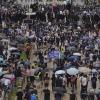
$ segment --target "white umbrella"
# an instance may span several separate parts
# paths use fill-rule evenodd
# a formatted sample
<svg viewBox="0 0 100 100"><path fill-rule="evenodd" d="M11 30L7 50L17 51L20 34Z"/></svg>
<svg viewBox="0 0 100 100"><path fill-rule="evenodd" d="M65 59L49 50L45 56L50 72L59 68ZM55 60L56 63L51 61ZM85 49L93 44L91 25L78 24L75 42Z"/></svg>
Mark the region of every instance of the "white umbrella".
<svg viewBox="0 0 100 100"><path fill-rule="evenodd" d="M91 71L92 70L86 67L79 67L79 71L82 73L90 73Z"/></svg>
<svg viewBox="0 0 100 100"><path fill-rule="evenodd" d="M100 94L100 89L96 89L95 92L96 94Z"/></svg>
<svg viewBox="0 0 100 100"><path fill-rule="evenodd" d="M55 72L55 75L64 74L65 74L65 71L63 70L59 70Z"/></svg>
<svg viewBox="0 0 100 100"><path fill-rule="evenodd" d="M11 47L7 49L10 51L15 50L19 50L18 49L14 47Z"/></svg>
<svg viewBox="0 0 100 100"><path fill-rule="evenodd" d="M31 39L34 38L34 35L32 35L28 37Z"/></svg>
<svg viewBox="0 0 100 100"><path fill-rule="evenodd" d="M96 69L92 69L91 73L92 72L93 73L97 73L97 70Z"/></svg>
<svg viewBox="0 0 100 100"><path fill-rule="evenodd" d="M81 53L73 53L73 55L77 56L81 56Z"/></svg>
<svg viewBox="0 0 100 100"><path fill-rule="evenodd" d="M68 70L67 68L67 73L70 75L75 75L79 73L79 70L75 68L69 68Z"/></svg>

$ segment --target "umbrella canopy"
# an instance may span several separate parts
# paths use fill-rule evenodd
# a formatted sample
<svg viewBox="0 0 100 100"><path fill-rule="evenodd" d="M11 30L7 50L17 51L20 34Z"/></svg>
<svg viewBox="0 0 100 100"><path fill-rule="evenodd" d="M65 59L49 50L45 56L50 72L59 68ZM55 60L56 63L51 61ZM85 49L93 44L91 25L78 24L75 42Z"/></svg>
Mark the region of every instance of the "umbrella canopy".
<svg viewBox="0 0 100 100"><path fill-rule="evenodd" d="M68 47L67 50L71 51L69 50L73 50L77 49L73 46Z"/></svg>
<svg viewBox="0 0 100 100"><path fill-rule="evenodd" d="M31 39L35 37L36 36L33 35L29 36L29 39Z"/></svg>
<svg viewBox="0 0 100 100"><path fill-rule="evenodd" d="M63 68L67 69L71 68L75 68L76 66L71 65L73 64L68 64L63 66L65 67Z"/></svg>
<svg viewBox="0 0 100 100"><path fill-rule="evenodd" d="M87 46L86 45L85 50L90 50L94 48L94 46Z"/></svg>
<svg viewBox="0 0 100 100"><path fill-rule="evenodd" d="M20 52L12 52L14 53L10 53L13 55L20 55Z"/></svg>
<svg viewBox="0 0 100 100"><path fill-rule="evenodd" d="M55 72L55 75L64 74L65 74L65 71L63 70L59 70Z"/></svg>
<svg viewBox="0 0 100 100"><path fill-rule="evenodd" d="M96 69L92 69L91 73L92 72L93 73L97 73L97 70Z"/></svg>
<svg viewBox="0 0 100 100"><path fill-rule="evenodd" d="M69 68L68 70L67 68L67 73L70 75L75 75L79 73L79 70L75 68Z"/></svg>
<svg viewBox="0 0 100 100"><path fill-rule="evenodd" d="M97 62L92 65L95 67L100 67L100 61L95 61Z"/></svg>
<svg viewBox="0 0 100 100"><path fill-rule="evenodd" d="M74 56L81 56L81 53L73 53Z"/></svg>
<svg viewBox="0 0 100 100"><path fill-rule="evenodd" d="M77 56L73 56L75 55L67 57L67 60L70 61L76 61L80 58Z"/></svg>
<svg viewBox="0 0 100 100"><path fill-rule="evenodd" d="M96 94L100 94L100 89L96 89L95 92Z"/></svg>
<svg viewBox="0 0 100 100"><path fill-rule="evenodd" d="M17 50L18 50L18 49L14 47L11 47L7 49L10 51Z"/></svg>
<svg viewBox="0 0 100 100"><path fill-rule="evenodd" d="M88 36L84 36L83 35L82 40L88 40L90 38Z"/></svg>
<svg viewBox="0 0 100 100"><path fill-rule="evenodd" d="M91 71L92 70L86 67L79 67L79 71L82 73L90 73Z"/></svg>

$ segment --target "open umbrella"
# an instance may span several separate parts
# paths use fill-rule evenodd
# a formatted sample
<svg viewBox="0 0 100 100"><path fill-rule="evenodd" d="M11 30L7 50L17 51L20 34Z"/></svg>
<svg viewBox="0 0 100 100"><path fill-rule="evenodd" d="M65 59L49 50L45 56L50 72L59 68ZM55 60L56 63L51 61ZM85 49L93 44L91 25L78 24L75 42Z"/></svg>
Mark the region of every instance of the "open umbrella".
<svg viewBox="0 0 100 100"><path fill-rule="evenodd" d="M81 56L81 53L73 53L74 56Z"/></svg>
<svg viewBox="0 0 100 100"><path fill-rule="evenodd" d="M75 68L76 66L71 65L73 64L68 64L63 66L65 67L63 68L67 69L71 68Z"/></svg>
<svg viewBox="0 0 100 100"><path fill-rule="evenodd" d="M73 56L75 55L67 57L67 60L70 61L76 61L80 58L77 56Z"/></svg>
<svg viewBox="0 0 100 100"><path fill-rule="evenodd" d="M70 75L75 75L79 73L79 70L75 68L69 68L68 70L67 68L67 73Z"/></svg>
<svg viewBox="0 0 100 100"><path fill-rule="evenodd" d="M97 62L92 65L95 67L100 67L100 61L95 61Z"/></svg>
<svg viewBox="0 0 100 100"><path fill-rule="evenodd" d="M97 73L97 70L96 69L92 69L91 73L92 72L93 73Z"/></svg>
<svg viewBox="0 0 100 100"><path fill-rule="evenodd" d="M91 71L92 70L86 67L79 67L79 71L82 73L90 73Z"/></svg>
<svg viewBox="0 0 100 100"><path fill-rule="evenodd" d="M20 52L12 52L14 53L10 53L13 55L20 55Z"/></svg>
<svg viewBox="0 0 100 100"><path fill-rule="evenodd" d="M33 35L29 36L29 39L31 39L35 37L36 36Z"/></svg>
<svg viewBox="0 0 100 100"><path fill-rule="evenodd" d="M7 49L10 51L17 50L18 50L18 49L14 47L11 47Z"/></svg>
<svg viewBox="0 0 100 100"><path fill-rule="evenodd" d="M100 88L98 89L96 89L95 92L96 94L100 94Z"/></svg>
<svg viewBox="0 0 100 100"><path fill-rule="evenodd" d="M69 50L73 50L77 49L73 46L68 47L67 50L71 51Z"/></svg>
<svg viewBox="0 0 100 100"><path fill-rule="evenodd" d="M88 36L84 36L83 35L82 40L88 40L90 38Z"/></svg>
<svg viewBox="0 0 100 100"><path fill-rule="evenodd" d="M55 72L55 75L64 74L65 74L65 71L63 70L59 70Z"/></svg>

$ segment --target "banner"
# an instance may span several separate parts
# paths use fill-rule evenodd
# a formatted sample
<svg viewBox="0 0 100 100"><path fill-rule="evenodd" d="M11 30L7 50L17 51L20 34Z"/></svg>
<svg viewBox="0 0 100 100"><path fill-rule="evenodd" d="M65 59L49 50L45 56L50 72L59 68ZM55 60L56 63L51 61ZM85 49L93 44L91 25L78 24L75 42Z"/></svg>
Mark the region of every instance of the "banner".
<svg viewBox="0 0 100 100"><path fill-rule="evenodd" d="M60 59L61 57L61 53L57 50L56 50L49 52L48 55L49 58Z"/></svg>

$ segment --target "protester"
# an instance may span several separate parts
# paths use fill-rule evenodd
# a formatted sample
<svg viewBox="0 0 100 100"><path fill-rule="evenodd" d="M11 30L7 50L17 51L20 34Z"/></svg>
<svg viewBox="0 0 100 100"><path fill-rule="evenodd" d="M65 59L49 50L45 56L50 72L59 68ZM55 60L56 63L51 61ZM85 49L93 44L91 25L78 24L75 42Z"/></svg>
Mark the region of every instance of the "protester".
<svg viewBox="0 0 100 100"><path fill-rule="evenodd" d="M55 100L61 100L62 96L61 94L57 93L55 95Z"/></svg>
<svg viewBox="0 0 100 100"><path fill-rule="evenodd" d="M82 75L80 78L81 88L81 92L85 92L83 91L87 92L88 80L86 75Z"/></svg>
<svg viewBox="0 0 100 100"><path fill-rule="evenodd" d="M94 89L92 92L91 90L88 96L88 100L95 100Z"/></svg>
<svg viewBox="0 0 100 100"><path fill-rule="evenodd" d="M49 78L48 73L46 73L46 75L44 77L44 86L47 87L49 86L50 76Z"/></svg>
<svg viewBox="0 0 100 100"><path fill-rule="evenodd" d="M82 6L74 5L69 3L65 5L60 5L56 4L53 8L50 4L42 5L38 4L31 6L33 11L35 12L35 15L30 16L30 18L33 22L31 24L27 21L26 21L28 16L26 14L27 10L25 9L28 7L22 7L14 2L10 1L0 6L0 24L1 28L0 30L1 36L0 45L1 43L0 50L0 67L4 69L0 72L1 82L6 74L4 72L10 69L9 74L14 73L16 80L16 88L17 86L17 82L20 83L23 79L26 85L24 99L29 100L33 100L37 98L38 92L36 88L39 82L43 81L44 85L42 84L40 85L44 88L45 100L50 100L50 91L47 87L51 86L51 81L50 79L52 75L52 93L57 87L63 93L61 94L56 91L55 98L57 100L61 100L61 99L65 92L62 90L67 89L69 90L71 84L73 90L69 97L76 97L73 91L75 91L79 87L77 86L78 78L80 79L81 91L81 97L83 100L87 98L88 94L89 82L89 78L91 81L92 87L95 91L98 88L97 83L99 76L98 72L100 68L100 38L99 34L100 28L100 24L99 20L100 20L99 8L95 6ZM71 75L66 71L71 68L75 68L79 72L74 75L72 72ZM5 84L8 85L8 83L13 84L13 82L9 82L9 78L7 78ZM3 36L10 41L5 44ZM81 72L80 69L81 67L89 69ZM32 63L33 65L34 59L37 63L37 65L31 66ZM24 94L24 93L18 93L17 96L21 95L21 98ZM64 73L59 73L55 74L59 70ZM79 73L85 73L79 77ZM69 98L74 100L77 98ZM12 52L9 51L13 48ZM91 97L94 98L92 93ZM99 98L98 94L96 98ZM3 70L4 76L2 75ZM27 76L27 81L25 80ZM93 77L91 74L92 71ZM36 7L35 9L34 11L34 7ZM25 84L20 84L23 85ZM67 88L66 86L67 83ZM31 91L30 89L31 86Z"/></svg>
<svg viewBox="0 0 100 100"><path fill-rule="evenodd" d="M76 93L75 95L74 90L72 90L70 96L70 100L77 100Z"/></svg>
<svg viewBox="0 0 100 100"><path fill-rule="evenodd" d="M74 88L77 89L77 77L75 76L71 76L71 85L73 90Z"/></svg>
<svg viewBox="0 0 100 100"><path fill-rule="evenodd" d="M92 88L95 90L97 86L97 79L94 73L92 79L91 77Z"/></svg>
<svg viewBox="0 0 100 100"><path fill-rule="evenodd" d="M21 89L20 88L16 94L17 98L17 100L23 100L23 93Z"/></svg>
<svg viewBox="0 0 100 100"><path fill-rule="evenodd" d="M50 100L50 89L49 91L48 87L45 87L44 91L43 89L44 95L44 100Z"/></svg>
<svg viewBox="0 0 100 100"><path fill-rule="evenodd" d="M33 66L31 70L30 68L30 81L34 86L34 81L35 79L34 74L35 70Z"/></svg>

